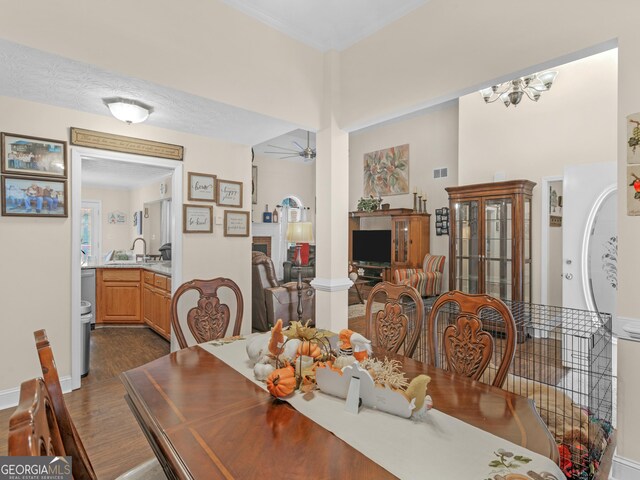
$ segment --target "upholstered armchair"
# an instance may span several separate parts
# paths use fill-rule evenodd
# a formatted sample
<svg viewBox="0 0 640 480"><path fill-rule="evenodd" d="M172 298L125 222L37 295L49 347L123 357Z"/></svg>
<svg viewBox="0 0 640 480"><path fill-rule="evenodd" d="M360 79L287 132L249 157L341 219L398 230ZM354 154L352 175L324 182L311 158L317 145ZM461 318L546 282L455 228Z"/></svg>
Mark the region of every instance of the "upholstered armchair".
<svg viewBox="0 0 640 480"><path fill-rule="evenodd" d="M427 254L424 259L422 268L414 269L397 269L394 273L394 283L399 284L409 285L413 287L424 297L437 296L443 292L442 287L444 266L446 257L444 256Z"/></svg>
<svg viewBox="0 0 640 480"><path fill-rule="evenodd" d="M268 331L275 323L281 317L285 326L289 324L291 320L297 320L297 306L298 302L296 282L280 284L277 279L273 263L270 257L261 252L253 251L252 256L252 330L261 332ZM307 282L303 282L302 296L303 314L303 320L311 319L313 324L315 316L315 290Z"/></svg>
<svg viewBox="0 0 640 480"><path fill-rule="evenodd" d="M283 264L284 271L283 280L284 282L297 281L297 272L294 261L295 251L295 246L289 248L287 252L287 260ZM309 264L301 267L301 274L302 278L306 278L315 277L315 245L310 245L309 258Z"/></svg>

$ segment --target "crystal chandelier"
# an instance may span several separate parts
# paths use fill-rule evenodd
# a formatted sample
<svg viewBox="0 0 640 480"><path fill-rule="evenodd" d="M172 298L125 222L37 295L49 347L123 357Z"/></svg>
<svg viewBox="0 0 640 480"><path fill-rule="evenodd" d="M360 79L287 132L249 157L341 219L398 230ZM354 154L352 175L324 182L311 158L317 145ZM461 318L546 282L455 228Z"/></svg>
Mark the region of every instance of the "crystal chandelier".
<svg viewBox="0 0 640 480"><path fill-rule="evenodd" d="M516 79L481 90L480 92L486 103L492 103L500 99L506 107L518 105L525 94L536 103L542 94L550 89L558 73L557 71L545 71Z"/></svg>

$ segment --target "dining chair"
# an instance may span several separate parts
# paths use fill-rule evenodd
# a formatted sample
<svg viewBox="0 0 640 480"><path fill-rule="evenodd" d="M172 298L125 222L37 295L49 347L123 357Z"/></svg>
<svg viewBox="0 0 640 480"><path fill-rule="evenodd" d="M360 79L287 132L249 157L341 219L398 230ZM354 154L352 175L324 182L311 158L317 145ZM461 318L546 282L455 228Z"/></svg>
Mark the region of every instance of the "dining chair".
<svg viewBox="0 0 640 480"><path fill-rule="evenodd" d="M369 294L365 311L365 336L371 340L376 345L391 353L399 353L403 347L402 355L412 356L420 338L424 314L424 306L422 298L416 289L408 285L398 285L388 282L380 282L373 287ZM379 302L381 296L384 296L384 302Z"/></svg>
<svg viewBox="0 0 640 480"><path fill-rule="evenodd" d="M8 452L10 456L66 456L67 454L62 441L61 434L53 409L52 400L42 378L27 380L21 384L19 402L17 409L11 416L9 421Z"/></svg>
<svg viewBox="0 0 640 480"><path fill-rule="evenodd" d="M237 284L228 278L219 277L211 280L192 280L181 285L176 291L172 298L171 305L171 321L173 332L180 348L186 348L188 345L183 332L179 315L179 302L182 296L188 292L195 291L199 294L198 303L187 312L186 321L190 331L197 343L201 343L225 337L230 321L230 310L227 304L221 303L218 293L219 288L227 288L235 294L236 304L236 316L233 328L233 336L239 335L243 316L243 296Z"/></svg>
<svg viewBox="0 0 640 480"><path fill-rule="evenodd" d="M49 421L49 430L58 430L65 454L73 458L73 480L97 480L96 475L90 460L66 406L53 353L45 330L34 331L34 336L39 357L43 379L36 379L38 383L42 382L46 389L46 396L40 393L40 386L25 387L25 402L23 406L21 386L21 402L19 407L11 417L16 416L16 423L20 418L18 414L25 416L25 408L20 408L27 406L27 398L30 394L32 398L30 405L34 405L38 401L43 401L48 411L53 413L55 418ZM139 480L166 479L166 475L155 457L148 460L119 476L117 480ZM26 448L18 445L18 440L14 440L16 451L9 447L9 455L22 455ZM42 451L35 449L32 454L24 453L24 455L47 455ZM16 438L25 439L24 435ZM57 446L54 440L53 447ZM55 438L54 432L51 438Z"/></svg>
<svg viewBox="0 0 640 480"><path fill-rule="evenodd" d="M517 337L515 321L508 307L499 299L483 294L468 294L458 291L450 291L441 295L434 303L428 317L427 328L429 364L478 380L488 366L494 354L495 340L491 334L483 329L482 318L490 318L493 324L502 323L500 331L504 333L504 339L500 339L500 350L501 356L492 385L502 387L514 357Z"/></svg>

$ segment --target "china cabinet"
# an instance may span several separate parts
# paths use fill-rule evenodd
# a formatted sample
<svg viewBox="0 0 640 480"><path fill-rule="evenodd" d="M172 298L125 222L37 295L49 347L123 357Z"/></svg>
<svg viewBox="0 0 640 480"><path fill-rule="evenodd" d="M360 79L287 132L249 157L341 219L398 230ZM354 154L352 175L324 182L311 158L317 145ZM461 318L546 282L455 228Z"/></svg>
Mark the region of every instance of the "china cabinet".
<svg viewBox="0 0 640 480"><path fill-rule="evenodd" d="M506 300L530 302L532 286L531 240L532 191L536 183L526 180L507 181L445 188L449 194L451 222L450 253L450 289L462 291L466 293L483 293Z"/></svg>

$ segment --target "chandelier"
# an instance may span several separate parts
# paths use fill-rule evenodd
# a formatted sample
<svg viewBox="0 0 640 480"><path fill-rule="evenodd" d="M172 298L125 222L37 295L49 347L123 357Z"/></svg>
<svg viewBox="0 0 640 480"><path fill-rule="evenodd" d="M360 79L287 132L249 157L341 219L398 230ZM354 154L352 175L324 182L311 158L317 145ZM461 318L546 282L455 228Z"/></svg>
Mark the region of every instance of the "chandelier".
<svg viewBox="0 0 640 480"><path fill-rule="evenodd" d="M481 90L480 92L486 103L492 103L500 99L506 107L518 105L526 93L531 101L537 102L542 94L550 89L558 73L557 71L546 71L519 78Z"/></svg>

